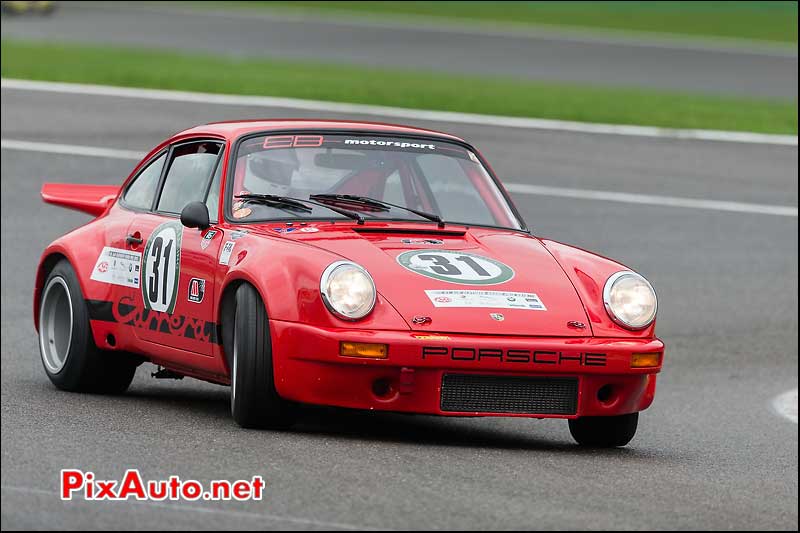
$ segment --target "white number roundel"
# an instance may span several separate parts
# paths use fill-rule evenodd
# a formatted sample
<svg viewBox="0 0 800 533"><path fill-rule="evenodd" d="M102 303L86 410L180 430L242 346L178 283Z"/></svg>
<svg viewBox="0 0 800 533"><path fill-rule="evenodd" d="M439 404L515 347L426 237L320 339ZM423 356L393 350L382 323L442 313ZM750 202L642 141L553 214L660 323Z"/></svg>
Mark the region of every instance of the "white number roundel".
<svg viewBox="0 0 800 533"><path fill-rule="evenodd" d="M506 282L513 278L514 272L510 267L496 260L484 256L453 250L415 250L401 253L396 260L404 267L414 272L431 278L449 282L476 285L492 285Z"/></svg>
<svg viewBox="0 0 800 533"><path fill-rule="evenodd" d="M182 224L174 222L168 222L157 227L148 240L143 255L143 267L141 287L145 307L152 310L171 314L174 310L177 297L180 268L180 256L182 232Z"/></svg>

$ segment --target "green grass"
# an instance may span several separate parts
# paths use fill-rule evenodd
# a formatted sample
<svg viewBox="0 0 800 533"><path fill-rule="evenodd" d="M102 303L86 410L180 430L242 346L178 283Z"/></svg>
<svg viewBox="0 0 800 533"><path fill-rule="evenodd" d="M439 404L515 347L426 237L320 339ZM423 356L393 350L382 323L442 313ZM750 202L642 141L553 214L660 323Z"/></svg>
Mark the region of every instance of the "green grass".
<svg viewBox="0 0 800 533"><path fill-rule="evenodd" d="M601 88L578 85L537 83L514 79L468 77L415 71L385 70L323 63L233 58L166 52L160 50L53 44L3 40L1 49L1 71L3 77L220 93L276 96L424 109L621 124L637 124L678 128L697 128L797 134L797 101L781 102L642 90Z"/></svg>
<svg viewBox="0 0 800 533"><path fill-rule="evenodd" d="M703 1L553 1L527 2L441 1L303 1L296 2L275 1L258 2L237 2L227 3L243 7L309 11L378 17L391 21L393 16L425 17L429 19L471 22L484 24L545 25L589 28L597 30L609 30L709 37L769 41L796 44L798 35L798 3L791 1L731 1L725 2Z"/></svg>

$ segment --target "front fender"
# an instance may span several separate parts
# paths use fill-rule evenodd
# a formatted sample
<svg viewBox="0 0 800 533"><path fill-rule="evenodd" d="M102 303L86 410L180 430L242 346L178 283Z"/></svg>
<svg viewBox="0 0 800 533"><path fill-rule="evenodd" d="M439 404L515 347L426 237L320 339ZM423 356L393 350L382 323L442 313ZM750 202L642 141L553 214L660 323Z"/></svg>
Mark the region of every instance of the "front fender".
<svg viewBox="0 0 800 533"><path fill-rule="evenodd" d="M329 312L325 306L320 293L320 280L323 270L332 263L346 258L308 244L285 240L279 237L252 234L238 240L230 260L230 264L221 284L221 294L233 283L245 281L255 286L264 301L270 319L291 322L298 322L323 327L353 328L358 329L409 330L409 326L391 304L378 292L374 311L363 319L356 321L341 320Z"/></svg>
<svg viewBox="0 0 800 533"><path fill-rule="evenodd" d="M655 321L645 329L634 331L626 329L612 321L605 308L603 301L603 290L607 279L613 274L622 270L632 270L620 263L584 250L551 240L541 241L561 266L578 292L591 324L593 335L597 337L615 337L652 338L655 334Z"/></svg>

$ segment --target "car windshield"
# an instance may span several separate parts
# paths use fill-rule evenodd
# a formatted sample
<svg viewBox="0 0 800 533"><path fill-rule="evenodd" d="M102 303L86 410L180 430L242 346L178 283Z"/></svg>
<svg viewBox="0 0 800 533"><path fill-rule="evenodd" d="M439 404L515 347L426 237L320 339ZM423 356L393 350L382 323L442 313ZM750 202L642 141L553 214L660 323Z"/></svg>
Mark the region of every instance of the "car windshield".
<svg viewBox="0 0 800 533"><path fill-rule="evenodd" d="M250 138L239 143L232 179L228 179L226 215L237 222L256 222L307 219L346 219L342 210L358 213L367 223L371 220L405 220L419 222L443 221L449 223L522 229L522 225L491 177L473 152L458 144L429 139L358 135L305 134L301 135L269 135ZM279 201L276 197L300 199L308 208L297 207L296 202ZM256 195L271 195L261 199ZM337 198L330 195L349 195Z"/></svg>

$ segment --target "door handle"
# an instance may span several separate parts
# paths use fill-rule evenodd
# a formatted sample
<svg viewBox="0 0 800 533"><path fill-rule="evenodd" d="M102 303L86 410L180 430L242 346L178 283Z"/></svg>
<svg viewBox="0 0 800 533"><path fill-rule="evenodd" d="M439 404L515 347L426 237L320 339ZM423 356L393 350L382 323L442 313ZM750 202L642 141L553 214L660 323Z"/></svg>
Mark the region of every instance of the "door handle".
<svg viewBox="0 0 800 533"><path fill-rule="evenodd" d="M131 246L137 246L143 243L143 239L140 237L138 231L136 234L130 235L130 234L126 236L126 243Z"/></svg>

